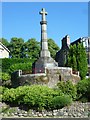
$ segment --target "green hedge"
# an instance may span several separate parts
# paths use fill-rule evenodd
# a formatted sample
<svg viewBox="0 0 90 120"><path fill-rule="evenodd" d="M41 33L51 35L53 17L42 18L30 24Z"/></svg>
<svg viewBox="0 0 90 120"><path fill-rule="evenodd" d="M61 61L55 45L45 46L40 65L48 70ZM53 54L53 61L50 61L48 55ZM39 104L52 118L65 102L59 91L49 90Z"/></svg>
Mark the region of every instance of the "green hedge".
<svg viewBox="0 0 90 120"><path fill-rule="evenodd" d="M66 94L70 96L75 100L76 99L77 91L75 84L74 86L73 83L69 80L65 82L64 81L60 81L57 85L60 90L65 94Z"/></svg>
<svg viewBox="0 0 90 120"><path fill-rule="evenodd" d="M8 72L8 70L10 67L12 65L20 63L25 63L30 62L31 64L35 61L28 59L30 58L3 58L5 59L0 59L0 63L2 60L2 71L4 72Z"/></svg>
<svg viewBox="0 0 90 120"><path fill-rule="evenodd" d="M32 67L32 63L28 62L29 63L19 63L11 65L9 69L8 70L8 71L10 74L15 71L21 69L19 70L28 71L31 73Z"/></svg>
<svg viewBox="0 0 90 120"><path fill-rule="evenodd" d="M21 104L29 106L29 107L41 110L42 109L53 109L58 106L54 104L54 100L55 101L57 100L57 96L59 96L58 104L59 104L61 105L57 107L59 108L64 107L66 105L70 104L72 101L70 97L66 95L65 96L62 92L54 90L45 86L35 85L31 85L33 86L21 86L15 89L14 88L8 89L4 91L3 96L2 98L4 102L14 103L19 105Z"/></svg>
<svg viewBox="0 0 90 120"><path fill-rule="evenodd" d="M77 100L80 100L84 102L85 101L89 101L90 103L90 78L88 79L86 79L80 80L76 86L77 88Z"/></svg>

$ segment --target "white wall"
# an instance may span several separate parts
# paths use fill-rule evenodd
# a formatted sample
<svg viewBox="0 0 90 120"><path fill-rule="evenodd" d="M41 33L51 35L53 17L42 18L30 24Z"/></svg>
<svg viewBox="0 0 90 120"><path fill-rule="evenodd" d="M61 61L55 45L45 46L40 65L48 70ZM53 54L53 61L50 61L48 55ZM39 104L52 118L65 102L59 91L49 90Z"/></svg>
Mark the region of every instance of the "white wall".
<svg viewBox="0 0 90 120"><path fill-rule="evenodd" d="M3 45L0 45L0 58L9 58L9 52L5 49L1 46Z"/></svg>

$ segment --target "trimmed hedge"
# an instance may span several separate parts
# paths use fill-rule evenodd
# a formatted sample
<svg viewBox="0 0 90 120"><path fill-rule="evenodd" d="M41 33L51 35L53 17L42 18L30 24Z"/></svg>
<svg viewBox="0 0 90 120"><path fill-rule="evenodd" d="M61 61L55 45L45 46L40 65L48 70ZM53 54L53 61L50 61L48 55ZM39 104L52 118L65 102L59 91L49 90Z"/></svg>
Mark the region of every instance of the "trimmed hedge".
<svg viewBox="0 0 90 120"><path fill-rule="evenodd" d="M28 59L30 58L3 58L5 59L0 59L0 63L2 60L2 71L4 72L8 72L8 70L10 67L12 65L20 63L26 63L30 62L31 64L35 61Z"/></svg>
<svg viewBox="0 0 90 120"><path fill-rule="evenodd" d="M32 67L32 63L28 62L29 63L19 63L11 65L9 69L8 70L8 71L10 74L17 70L21 69L23 71L24 70L25 71L29 71L31 74Z"/></svg>
<svg viewBox="0 0 90 120"><path fill-rule="evenodd" d="M47 109L53 109L57 107L57 104L54 103L55 100L56 102L58 98L58 104L59 104L58 108L64 107L65 106L71 103L72 101L72 99L68 96L63 94L62 92L54 90L45 86L35 85L31 85L33 86L21 86L15 89L13 88L5 90L3 94L2 100L5 102L13 103L14 105L14 103L20 105L20 104L27 105L31 108L34 108L38 110Z"/></svg>

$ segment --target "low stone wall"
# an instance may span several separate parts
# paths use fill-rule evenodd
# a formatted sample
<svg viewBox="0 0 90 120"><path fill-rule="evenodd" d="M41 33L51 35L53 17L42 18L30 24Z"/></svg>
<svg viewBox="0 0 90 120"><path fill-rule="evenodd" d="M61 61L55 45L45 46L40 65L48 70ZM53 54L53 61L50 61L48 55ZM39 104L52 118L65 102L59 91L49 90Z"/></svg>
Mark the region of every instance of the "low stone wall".
<svg viewBox="0 0 90 120"><path fill-rule="evenodd" d="M13 73L11 77L12 85L14 87L16 87L28 84L28 85L35 84L43 85L47 85L47 86L52 88L56 86L59 81L64 81L71 80L74 84L78 82L80 79L79 75L72 74L72 68L66 67L55 67L51 68L52 67L48 68L45 68L45 73L33 74L22 75L22 71L20 70Z"/></svg>
<svg viewBox="0 0 90 120"><path fill-rule="evenodd" d="M65 107L61 109L49 111L45 110L43 110L40 112L30 109L26 111L26 110L21 109L18 107L10 107L7 111L6 113L5 109L7 109L7 105L6 104L2 104L2 102L0 106L2 106L2 110L3 110L0 115L3 117L46 117L44 118L48 117L59 118L57 117L62 118L85 118L90 117L90 103L82 103L77 102L73 103L71 104L73 105Z"/></svg>
<svg viewBox="0 0 90 120"><path fill-rule="evenodd" d="M53 68L46 68L46 74L49 80L47 85L52 88L53 87L55 87L59 81L65 81L70 80L74 83L72 84L76 84L80 79L79 75L72 74L72 68L66 67L55 67Z"/></svg>

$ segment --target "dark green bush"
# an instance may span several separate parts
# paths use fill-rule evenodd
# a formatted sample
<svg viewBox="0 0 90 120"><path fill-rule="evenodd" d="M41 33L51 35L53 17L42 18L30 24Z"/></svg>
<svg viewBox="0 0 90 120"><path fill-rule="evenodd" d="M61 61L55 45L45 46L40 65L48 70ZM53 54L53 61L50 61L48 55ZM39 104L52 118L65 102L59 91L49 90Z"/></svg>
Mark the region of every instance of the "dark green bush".
<svg viewBox="0 0 90 120"><path fill-rule="evenodd" d="M68 95L64 95L62 96L58 96L54 97L52 101L52 105L54 109L59 109L72 103L72 98Z"/></svg>
<svg viewBox="0 0 90 120"><path fill-rule="evenodd" d="M76 86L77 88L77 100L79 100L82 99L80 100L87 99L89 102L90 100L90 78L88 79L86 79L80 80Z"/></svg>
<svg viewBox="0 0 90 120"><path fill-rule="evenodd" d="M61 105L57 108L62 107L69 104L70 103L72 102L69 100L72 100L68 98L70 98L69 96L65 96L62 92L54 90L45 86L35 85L31 85L33 86L21 86L15 89L11 88L12 89L8 89L3 92L3 95L2 100L5 102L14 103L19 105L20 104L27 105L32 108L39 109L53 109L58 105L54 105L54 101L58 99L56 98L57 96L60 97L58 103ZM64 100L65 99L67 100Z"/></svg>
<svg viewBox="0 0 90 120"><path fill-rule="evenodd" d="M67 82L61 81L57 84L57 85L60 90L65 94L69 95L70 96L74 99L76 99L77 91L75 84L74 86L73 83L70 81L65 81Z"/></svg>

